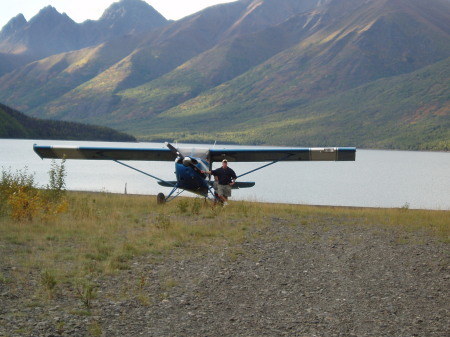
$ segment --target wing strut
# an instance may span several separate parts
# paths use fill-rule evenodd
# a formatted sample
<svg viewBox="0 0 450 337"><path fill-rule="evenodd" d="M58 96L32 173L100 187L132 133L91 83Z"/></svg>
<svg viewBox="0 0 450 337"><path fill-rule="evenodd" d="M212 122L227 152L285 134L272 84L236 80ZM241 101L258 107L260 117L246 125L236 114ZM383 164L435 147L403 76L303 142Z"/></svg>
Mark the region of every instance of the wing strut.
<svg viewBox="0 0 450 337"><path fill-rule="evenodd" d="M247 172L236 177L239 178L248 174L252 173L256 171L264 168L271 165L276 163L280 161L279 160L275 160L277 161L274 161L268 164L266 164L260 167L253 170Z"/></svg>
<svg viewBox="0 0 450 337"><path fill-rule="evenodd" d="M165 202L168 202L174 199L178 196L183 192L185 191L183 190L178 191L174 196L175 191L179 190L178 189L178 186L175 185L171 192L169 194L165 199Z"/></svg>
<svg viewBox="0 0 450 337"><path fill-rule="evenodd" d="M161 179L157 177L145 172L134 167L117 160L113 159L109 159L119 164L134 170L145 175L157 180L174 187L174 188L177 186L167 181Z"/></svg>
<svg viewBox="0 0 450 337"><path fill-rule="evenodd" d="M248 174L252 173L256 171L264 168L274 164L280 161L282 161L291 156L293 155L291 154L290 154L285 157L280 159L278 159L276 160L255 169L247 172L236 177L239 178Z"/></svg>

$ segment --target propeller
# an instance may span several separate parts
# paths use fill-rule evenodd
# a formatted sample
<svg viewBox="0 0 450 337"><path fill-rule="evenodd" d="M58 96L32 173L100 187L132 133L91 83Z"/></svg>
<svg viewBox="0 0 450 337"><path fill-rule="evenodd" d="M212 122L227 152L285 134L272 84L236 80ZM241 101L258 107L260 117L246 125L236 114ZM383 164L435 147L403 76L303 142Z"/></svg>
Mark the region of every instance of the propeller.
<svg viewBox="0 0 450 337"><path fill-rule="evenodd" d="M189 167L191 167L195 172L199 174L203 177L205 177L205 176L201 171L193 162L192 158L185 156L176 148L171 144L167 142L165 142L166 146L170 149L172 153L182 160L183 165Z"/></svg>
<svg viewBox="0 0 450 337"><path fill-rule="evenodd" d="M165 142L165 144L171 151L171 152L182 159L184 159L184 155L180 152L171 144L167 142Z"/></svg>

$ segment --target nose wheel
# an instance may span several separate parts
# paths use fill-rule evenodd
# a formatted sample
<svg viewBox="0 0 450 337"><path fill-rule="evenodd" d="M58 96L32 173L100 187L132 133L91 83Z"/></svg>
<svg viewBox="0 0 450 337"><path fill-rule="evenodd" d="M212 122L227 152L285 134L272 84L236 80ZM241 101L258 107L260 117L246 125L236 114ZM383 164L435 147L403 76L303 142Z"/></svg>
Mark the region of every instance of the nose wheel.
<svg viewBox="0 0 450 337"><path fill-rule="evenodd" d="M158 193L157 196L157 204L164 204L166 200L166 199L163 193Z"/></svg>

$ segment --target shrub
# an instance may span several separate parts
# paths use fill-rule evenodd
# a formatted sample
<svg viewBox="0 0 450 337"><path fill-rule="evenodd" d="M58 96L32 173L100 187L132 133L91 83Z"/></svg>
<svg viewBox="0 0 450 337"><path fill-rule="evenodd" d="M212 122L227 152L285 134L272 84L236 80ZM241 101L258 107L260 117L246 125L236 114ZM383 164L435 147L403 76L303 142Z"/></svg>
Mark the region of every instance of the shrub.
<svg viewBox="0 0 450 337"><path fill-rule="evenodd" d="M62 159L60 166L53 159L52 161L51 168L49 172L49 184L47 185L47 189L50 199L58 201L64 196L66 189L65 179L66 175L65 163L65 159Z"/></svg>
<svg viewBox="0 0 450 337"><path fill-rule="evenodd" d="M16 192L17 192L20 186L23 189L29 189L34 188L34 178L27 173L27 167L26 169L17 171L16 174L11 173L10 169L7 171L2 168L2 174L0 182L0 213L4 213L8 210L7 206L9 198Z"/></svg>
<svg viewBox="0 0 450 337"><path fill-rule="evenodd" d="M90 281L86 279L80 279L75 281L75 290L79 298L86 309L89 310L92 308L92 302L94 298L95 300L97 289L96 285Z"/></svg>
<svg viewBox="0 0 450 337"><path fill-rule="evenodd" d="M40 208L38 194L33 175L28 172L28 168L26 166L23 170L19 170L15 173L12 173L10 169L7 171L2 169L2 175L0 183L0 195L1 201L0 212L3 214L8 213L14 220L32 219L36 212Z"/></svg>
<svg viewBox="0 0 450 337"><path fill-rule="evenodd" d="M32 220L36 217L46 218L64 212L67 208L67 202L65 198L65 162L64 158L59 166L53 160L51 169L49 172L50 178L50 182L45 189L39 189L35 182L34 175L28 172L27 166L22 170L17 170L14 174L9 170L2 169L2 174L0 182L0 215L9 215L14 221Z"/></svg>
<svg viewBox="0 0 450 337"><path fill-rule="evenodd" d="M8 198L7 203L9 207L10 216L14 220L18 221L27 220L31 221L36 215L40 213L44 205L39 193L36 189L27 189L23 187L19 186Z"/></svg>
<svg viewBox="0 0 450 337"><path fill-rule="evenodd" d="M44 270L41 274L41 283L44 288L48 293L50 297L53 297L56 288L57 282L56 278L53 272L46 270Z"/></svg>
<svg viewBox="0 0 450 337"><path fill-rule="evenodd" d="M186 199L182 199L178 201L177 207L178 209L181 214L185 214L187 212L188 206L188 201Z"/></svg>

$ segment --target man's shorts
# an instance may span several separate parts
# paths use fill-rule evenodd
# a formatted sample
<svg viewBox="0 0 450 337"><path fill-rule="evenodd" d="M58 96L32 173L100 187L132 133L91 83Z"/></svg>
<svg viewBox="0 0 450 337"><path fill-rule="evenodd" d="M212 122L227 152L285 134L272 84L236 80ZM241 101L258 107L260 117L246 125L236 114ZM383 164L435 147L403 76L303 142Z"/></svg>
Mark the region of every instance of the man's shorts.
<svg viewBox="0 0 450 337"><path fill-rule="evenodd" d="M222 196L229 197L231 196L231 186L229 185L223 185L219 184L218 187L218 194Z"/></svg>

